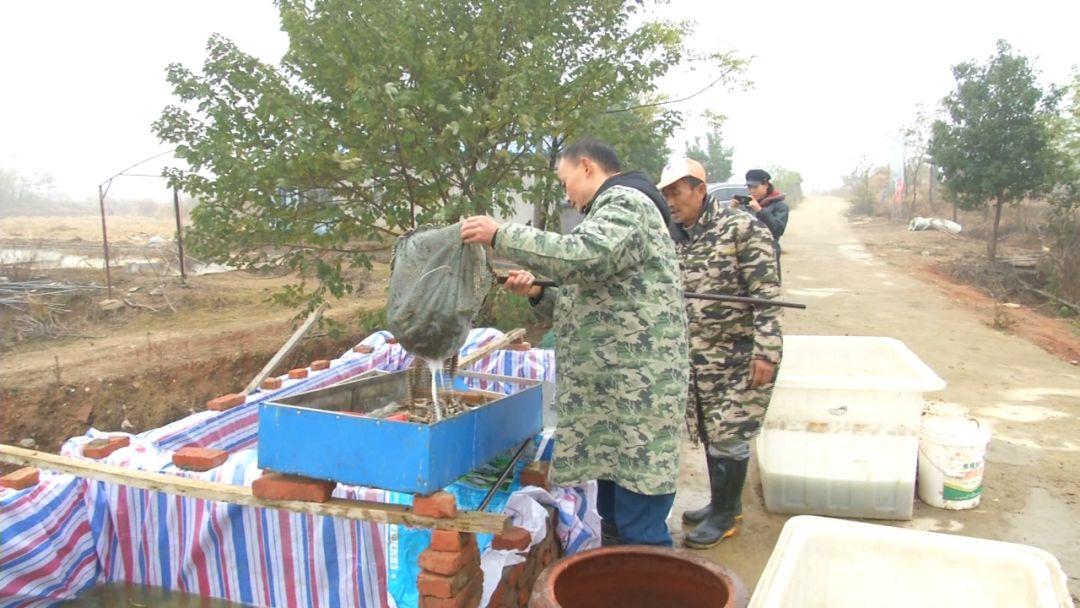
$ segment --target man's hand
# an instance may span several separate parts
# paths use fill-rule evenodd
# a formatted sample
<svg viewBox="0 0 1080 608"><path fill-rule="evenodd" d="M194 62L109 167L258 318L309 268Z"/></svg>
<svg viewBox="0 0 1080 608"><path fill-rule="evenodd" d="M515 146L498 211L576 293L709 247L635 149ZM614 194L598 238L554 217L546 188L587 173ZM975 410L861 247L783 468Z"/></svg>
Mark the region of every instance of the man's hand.
<svg viewBox="0 0 1080 608"><path fill-rule="evenodd" d="M763 359L753 359L751 362L751 374L750 389L756 389L772 381L775 373L775 365L772 363Z"/></svg>
<svg viewBox="0 0 1080 608"><path fill-rule="evenodd" d="M730 206L733 208L737 208L741 204L740 203L739 199L733 196L730 200Z"/></svg>
<svg viewBox="0 0 1080 608"><path fill-rule="evenodd" d="M538 298L543 291L543 287L532 285L536 277L527 271L521 270L511 270L504 286L508 290L512 293L521 297Z"/></svg>
<svg viewBox="0 0 1080 608"><path fill-rule="evenodd" d="M748 208L753 212L756 213L761 211L762 207L758 201L751 195L750 200L747 204Z"/></svg>
<svg viewBox="0 0 1080 608"><path fill-rule="evenodd" d="M494 236L499 227L499 223L492 218L487 216L474 216L466 219L462 222L461 234L463 242L467 244L476 243L487 245L491 245Z"/></svg>

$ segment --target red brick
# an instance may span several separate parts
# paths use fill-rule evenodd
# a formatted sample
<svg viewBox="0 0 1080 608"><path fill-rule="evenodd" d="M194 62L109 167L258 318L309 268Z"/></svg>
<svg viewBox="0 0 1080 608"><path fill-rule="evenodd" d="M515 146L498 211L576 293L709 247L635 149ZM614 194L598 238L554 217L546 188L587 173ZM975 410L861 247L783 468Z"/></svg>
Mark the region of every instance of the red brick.
<svg viewBox="0 0 1080 608"><path fill-rule="evenodd" d="M471 544L475 543L475 536L471 534L454 531L436 529L432 533L430 548L437 551L446 551L451 552L460 551L466 548Z"/></svg>
<svg viewBox="0 0 1080 608"><path fill-rule="evenodd" d="M507 350L518 351L527 351L531 350L531 343L525 341L518 343L513 343L507 346Z"/></svg>
<svg viewBox="0 0 1080 608"><path fill-rule="evenodd" d="M327 370L330 366L330 360L316 360L311 362L309 368L313 371Z"/></svg>
<svg viewBox="0 0 1080 608"><path fill-rule="evenodd" d="M507 605L506 600L508 593L507 591L510 586L505 580L498 584L489 599L488 608L502 608Z"/></svg>
<svg viewBox="0 0 1080 608"><path fill-rule="evenodd" d="M353 349L354 352L362 354L369 354L374 352L374 348L368 345L359 344L361 345L356 345Z"/></svg>
<svg viewBox="0 0 1080 608"><path fill-rule="evenodd" d="M329 500L336 485L334 482L299 476L267 472L253 482L252 487L252 492L255 497L266 500L295 500L311 502L325 502Z"/></svg>
<svg viewBox="0 0 1080 608"><path fill-rule="evenodd" d="M221 465L227 460L229 454L225 451L216 449L196 447L185 447L178 450L173 454L172 463L181 468L196 471L208 471Z"/></svg>
<svg viewBox="0 0 1080 608"><path fill-rule="evenodd" d="M420 572L417 583L419 594L440 598L450 598L457 595L471 582L474 577L482 576L478 569L464 568L455 574L447 576L424 571Z"/></svg>
<svg viewBox="0 0 1080 608"><path fill-rule="evenodd" d="M444 491L440 491L428 496L424 496L418 495L414 496L413 504L412 508L414 513L418 515L436 518L454 518L457 514L456 502L453 495Z"/></svg>
<svg viewBox="0 0 1080 608"><path fill-rule="evenodd" d="M525 467L521 475L521 486L535 486L545 488L549 488L548 476L550 463L545 461L534 461Z"/></svg>
<svg viewBox="0 0 1080 608"><path fill-rule="evenodd" d="M39 482L39 470L33 467L25 467L19 469L0 478L0 487L5 487L16 490L20 490L34 486Z"/></svg>
<svg viewBox="0 0 1080 608"><path fill-rule="evenodd" d="M241 393L229 394L220 396L207 402L207 409L214 411L224 411L245 403L245 395Z"/></svg>
<svg viewBox="0 0 1080 608"><path fill-rule="evenodd" d="M499 534L495 535L492 541L492 548L499 550L504 550L523 551L528 549L532 541L531 533L526 529L515 526L503 531Z"/></svg>
<svg viewBox="0 0 1080 608"><path fill-rule="evenodd" d="M83 446L82 452L83 456L95 459L101 459L106 457L117 450L130 444L130 438L127 436L111 436L94 439Z"/></svg>
<svg viewBox="0 0 1080 608"><path fill-rule="evenodd" d="M267 390L276 390L281 388L283 384L282 379L277 377L272 377L264 380L260 385L262 389Z"/></svg>
<svg viewBox="0 0 1080 608"><path fill-rule="evenodd" d="M479 568L479 554L477 548L468 548L462 551L454 552L437 551L430 549L421 552L418 561L421 568L431 573L449 576L457 573L463 569L472 568Z"/></svg>
<svg viewBox="0 0 1080 608"><path fill-rule="evenodd" d="M288 376L291 379L302 379L308 377L308 370L305 368L298 368L290 370L289 369Z"/></svg>
<svg viewBox="0 0 1080 608"><path fill-rule="evenodd" d="M420 608L478 608L482 597L482 576L477 575L473 578L466 587L457 595L451 598L440 598L431 596L421 595L419 604Z"/></svg>

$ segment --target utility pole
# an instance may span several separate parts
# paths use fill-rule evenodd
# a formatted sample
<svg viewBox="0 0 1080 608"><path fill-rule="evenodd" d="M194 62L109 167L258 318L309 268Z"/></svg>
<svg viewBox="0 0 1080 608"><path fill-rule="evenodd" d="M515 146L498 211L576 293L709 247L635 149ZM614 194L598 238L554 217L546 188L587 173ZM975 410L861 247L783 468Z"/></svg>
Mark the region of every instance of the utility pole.
<svg viewBox="0 0 1080 608"><path fill-rule="evenodd" d="M106 219L105 204L104 199L105 195L101 184L99 187L99 202L101 217L103 237L104 260L104 264L107 280L107 291L109 300L113 298L112 288L109 250Z"/></svg>
<svg viewBox="0 0 1080 608"><path fill-rule="evenodd" d="M178 188L173 186L173 197L176 226L176 237L178 248L179 262L179 266L181 278L181 284L186 283L186 277L183 242L182 235L181 217L178 193Z"/></svg>

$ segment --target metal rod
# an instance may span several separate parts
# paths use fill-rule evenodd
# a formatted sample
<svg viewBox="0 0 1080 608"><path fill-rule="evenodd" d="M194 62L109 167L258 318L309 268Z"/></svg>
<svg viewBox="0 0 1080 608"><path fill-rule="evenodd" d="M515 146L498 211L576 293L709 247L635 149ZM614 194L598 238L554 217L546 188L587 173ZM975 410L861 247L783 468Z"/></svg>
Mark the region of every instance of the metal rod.
<svg viewBox="0 0 1080 608"><path fill-rule="evenodd" d="M807 309L807 304L759 298L706 293L685 292L684 297L692 299L699 299L726 302L741 303L764 307L778 307L802 309Z"/></svg>
<svg viewBox="0 0 1080 608"><path fill-rule="evenodd" d="M105 194L101 185L99 185L99 202L101 217L103 237L104 259L104 264L107 280L108 298L113 299L112 288L107 229L105 207Z"/></svg>
<svg viewBox="0 0 1080 608"><path fill-rule="evenodd" d="M182 282L186 280L186 276L184 254L182 232L180 209L178 193L178 188L173 186L173 197L176 226L176 236L178 248L180 274Z"/></svg>
<svg viewBox="0 0 1080 608"><path fill-rule="evenodd" d="M683 297L693 299L699 299L726 302L741 303L764 307L779 307L801 309L807 309L806 304L778 300L774 300L759 298L708 293L690 292L685 292ZM557 283L551 280L541 279L535 279L532 284L536 286L545 287L558 287ZM496 280L500 283L505 283L508 278L507 276L498 276Z"/></svg>
<svg viewBox="0 0 1080 608"><path fill-rule="evenodd" d="M479 511L484 511L492 499L497 490L501 486L520 458L526 448L532 440L531 438L524 441L515 453L510 462L502 472L498 479L487 493L477 509Z"/></svg>

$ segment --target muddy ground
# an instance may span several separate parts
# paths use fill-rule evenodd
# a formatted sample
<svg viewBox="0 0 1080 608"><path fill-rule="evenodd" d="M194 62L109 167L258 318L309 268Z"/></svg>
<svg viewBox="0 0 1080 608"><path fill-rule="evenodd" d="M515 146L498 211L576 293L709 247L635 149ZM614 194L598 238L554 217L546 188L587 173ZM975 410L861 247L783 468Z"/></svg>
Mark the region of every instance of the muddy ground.
<svg viewBox="0 0 1080 608"><path fill-rule="evenodd" d="M9 335L0 352L0 442L10 444L33 443L37 448L55 452L67 438L84 433L89 426L104 430L122 430L135 433L154 428L205 408L206 401L223 393L241 390L290 336L298 321L296 311L268 302L269 295L297 280L293 276L269 277L236 271L188 278L188 287L180 287L178 278L168 279L166 293L175 313L158 297L147 293L162 282L157 277L118 274L115 294L157 310L126 306L117 312L100 312L95 302L105 294L77 298L65 303L72 312L61 318L65 331L57 338L30 337L17 342ZM363 293L333 301L326 318L339 323L340 336L325 327L314 329L274 373L309 364L311 360L336 356L367 334L372 314L384 304L386 268L380 266L363 278ZM69 270L38 273L44 276L80 282L103 281L98 270Z"/></svg>

